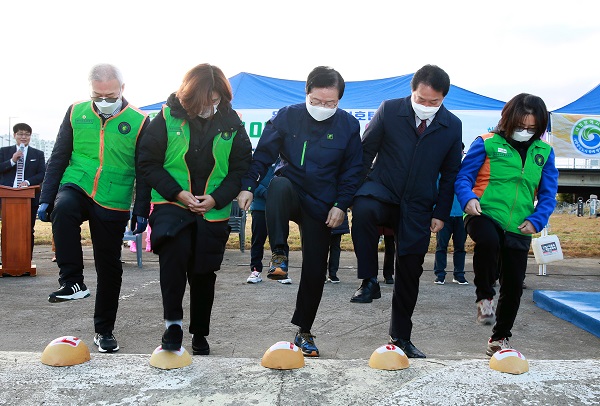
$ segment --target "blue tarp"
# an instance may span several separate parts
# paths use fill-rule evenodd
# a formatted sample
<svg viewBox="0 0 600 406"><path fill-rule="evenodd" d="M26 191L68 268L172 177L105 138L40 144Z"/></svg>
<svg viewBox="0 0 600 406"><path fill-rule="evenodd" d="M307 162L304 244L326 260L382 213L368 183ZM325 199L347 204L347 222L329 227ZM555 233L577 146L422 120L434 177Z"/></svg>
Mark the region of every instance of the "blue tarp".
<svg viewBox="0 0 600 406"><path fill-rule="evenodd" d="M600 115L600 84L578 99L556 110L551 113L573 114Z"/></svg>
<svg viewBox="0 0 600 406"><path fill-rule="evenodd" d="M244 109L278 109L291 104L303 103L305 99L305 81L279 79L241 72L229 79L233 90L233 108L237 110ZM405 97L411 94L410 82L414 74L374 80L346 82L346 89L343 97L338 106L343 109L377 109L382 101L395 98ZM451 88L443 104L450 110L501 110L505 103L499 100L480 95L451 84ZM142 110L159 110L164 102L141 107Z"/></svg>

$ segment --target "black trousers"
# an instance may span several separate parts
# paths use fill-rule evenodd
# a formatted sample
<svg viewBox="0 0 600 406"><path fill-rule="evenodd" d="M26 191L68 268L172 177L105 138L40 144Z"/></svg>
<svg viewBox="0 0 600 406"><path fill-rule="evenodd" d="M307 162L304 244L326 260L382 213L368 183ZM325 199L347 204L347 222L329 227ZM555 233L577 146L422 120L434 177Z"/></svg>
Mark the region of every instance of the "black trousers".
<svg viewBox="0 0 600 406"><path fill-rule="evenodd" d="M329 276L336 276L339 268L340 259L341 251L341 242L342 234L331 234L330 239L329 251L328 272Z"/></svg>
<svg viewBox="0 0 600 406"><path fill-rule="evenodd" d="M172 237L164 239L155 251L159 256L160 270L160 282L163 304L163 315L165 320L183 320L183 300L187 282L190 287L190 320L189 333L208 336L210 331L210 321L215 292L216 272L219 268L222 261L228 235L227 222L208 222L201 216L195 215L195 221L180 230ZM152 216L160 215L164 208L156 206ZM153 246L158 227L154 228L151 237Z"/></svg>
<svg viewBox="0 0 600 406"><path fill-rule="evenodd" d="M120 259L123 235L128 220L110 221L99 217L96 203L83 193L71 188L62 188L57 195L54 208L51 215L53 236L56 249L57 264L59 268L59 285L66 282L83 283L84 279L83 271L84 267L81 240L81 225L85 220L89 222L97 280L94 316L95 333L102 333L113 332L115 323L122 280L123 267Z"/></svg>
<svg viewBox="0 0 600 406"><path fill-rule="evenodd" d="M297 295L296 306L291 322L304 330L308 331L312 328L322 296L327 269L327 263L331 230L324 222L312 218L301 204L298 194L289 180L283 177L275 177L270 184L266 204L267 225L271 249L278 247L284 247L288 249L287 241L289 234L289 220L297 223L300 229L302 252L301 278Z"/></svg>
<svg viewBox="0 0 600 406"><path fill-rule="evenodd" d="M360 196L354 199L352 214L352 224L351 233L357 262L359 279L366 279L378 276L378 253L379 233L378 226L385 225L395 229L398 221L398 217L399 208L395 205L384 203L372 198Z"/></svg>
<svg viewBox="0 0 600 406"><path fill-rule="evenodd" d="M251 238L251 250L250 268L259 272L262 272L263 268L264 245L268 236L267 231L267 227L265 215L265 210L252 210L252 220L251 229L252 233Z"/></svg>
<svg viewBox="0 0 600 406"><path fill-rule="evenodd" d="M384 278L388 279L392 278L394 274L395 264L395 236L384 236L384 253L383 270L383 274Z"/></svg>
<svg viewBox="0 0 600 406"><path fill-rule="evenodd" d="M392 302L391 321L389 331L390 336L394 338L401 338L407 340L411 340L412 324L411 318L417 301L419 288L419 279L423 271L423 265L425 254L414 254L412 255L402 255L396 257L396 269Z"/></svg>
<svg viewBox="0 0 600 406"><path fill-rule="evenodd" d="M492 339L497 340L501 338L507 338L512 336L511 331L517 315L523 290L522 285L525 275L527 264L528 250L509 248L505 243L504 232L490 219L484 216L471 216L466 223L467 232L475 244L473 257L474 279L477 301L484 299L492 299L496 293L492 285L499 271L500 289L496 312L496 323L492 330Z"/></svg>

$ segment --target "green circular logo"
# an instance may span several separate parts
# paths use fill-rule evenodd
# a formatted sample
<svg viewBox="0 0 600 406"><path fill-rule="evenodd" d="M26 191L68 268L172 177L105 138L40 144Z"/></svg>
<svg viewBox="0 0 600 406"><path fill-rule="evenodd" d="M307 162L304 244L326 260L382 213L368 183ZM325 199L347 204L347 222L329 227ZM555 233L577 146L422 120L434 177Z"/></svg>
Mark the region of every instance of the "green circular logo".
<svg viewBox="0 0 600 406"><path fill-rule="evenodd" d="M131 130L131 126L129 123L125 122L120 122L118 128L120 133L123 134L128 134Z"/></svg>
<svg viewBox="0 0 600 406"><path fill-rule="evenodd" d="M227 141L227 140L231 139L232 135L232 133L228 132L223 132L221 135L221 137L222 139Z"/></svg>
<svg viewBox="0 0 600 406"><path fill-rule="evenodd" d="M544 156L540 154L536 154L534 158L535 163L539 166L543 166L545 162Z"/></svg>

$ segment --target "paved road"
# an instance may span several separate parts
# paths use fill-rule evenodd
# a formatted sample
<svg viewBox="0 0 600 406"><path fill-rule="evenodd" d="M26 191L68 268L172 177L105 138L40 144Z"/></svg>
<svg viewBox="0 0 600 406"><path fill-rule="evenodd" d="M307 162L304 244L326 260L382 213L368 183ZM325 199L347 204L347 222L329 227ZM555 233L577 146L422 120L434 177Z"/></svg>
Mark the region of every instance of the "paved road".
<svg viewBox="0 0 600 406"><path fill-rule="evenodd" d="M313 331L322 356L318 359L308 359L305 368L292 371L275 371L260 367L260 359L267 348L277 341L293 339L295 328L290 324L299 278L299 252L290 254L292 286L267 281L254 285L244 283L248 273L249 254L229 249L217 281L210 337L211 356L194 358L192 366L167 372L155 369L148 365L150 355L159 343L164 328L159 285L157 256L145 252L143 269L135 267L135 255L124 250L125 270L119 313L115 334L122 349L116 355L98 354L93 348L93 302L96 283L91 251L84 249L86 283L92 292L92 298L54 305L47 302L47 294L57 288L57 271L48 246L35 247L34 256L38 271L37 277L6 277L0 279L0 405L56 404L210 404L214 405L379 404L498 404L600 404L600 383L598 379L600 339L538 308L532 301L533 289L600 291L600 266L597 259L569 259L548 267L548 277L537 276L537 267L531 258L526 281L529 287L525 292L511 343L530 360L530 372L517 376L502 374L489 369L484 347L492 329L475 324L474 285L462 286L450 283L442 286L433 284L433 255L427 255L414 322L413 341L429 358L413 361L407 370L393 372L373 370L367 364L372 351L387 341L392 287L382 284L382 298L370 304L355 304L348 301L357 286L354 254L349 252L342 253L339 285L326 284L324 295ZM92 361L75 367L53 368L39 363L40 354L49 342L62 335L74 335L82 338L92 351ZM468 255L466 279L473 281L472 264ZM185 331L184 346L191 347L191 336Z"/></svg>

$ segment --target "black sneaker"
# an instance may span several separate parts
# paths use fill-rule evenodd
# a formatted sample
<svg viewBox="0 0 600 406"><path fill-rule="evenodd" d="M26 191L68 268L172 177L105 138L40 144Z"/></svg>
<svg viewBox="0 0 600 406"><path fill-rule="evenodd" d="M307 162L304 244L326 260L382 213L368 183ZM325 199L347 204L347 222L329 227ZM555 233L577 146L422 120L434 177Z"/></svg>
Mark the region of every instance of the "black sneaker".
<svg viewBox="0 0 600 406"><path fill-rule="evenodd" d="M107 333L97 333L94 337L94 344L98 346L98 351L102 353L110 353L118 351L119 347L117 342L112 332Z"/></svg>
<svg viewBox="0 0 600 406"><path fill-rule="evenodd" d="M192 341L192 345L193 355L209 355L210 351L210 348L208 343L205 337L194 333Z"/></svg>
<svg viewBox="0 0 600 406"><path fill-rule="evenodd" d="M328 279L328 282L335 284L340 283L340 279L335 275L329 275Z"/></svg>
<svg viewBox="0 0 600 406"><path fill-rule="evenodd" d="M48 302L54 303L66 301L86 298L90 296L90 292L89 291L84 283L79 283L65 282L57 292L53 292L49 295Z"/></svg>
<svg viewBox="0 0 600 406"><path fill-rule="evenodd" d="M173 324L168 327L165 331L162 337L162 349L169 351L179 351L182 345L183 335L183 331L181 326L177 324Z"/></svg>

